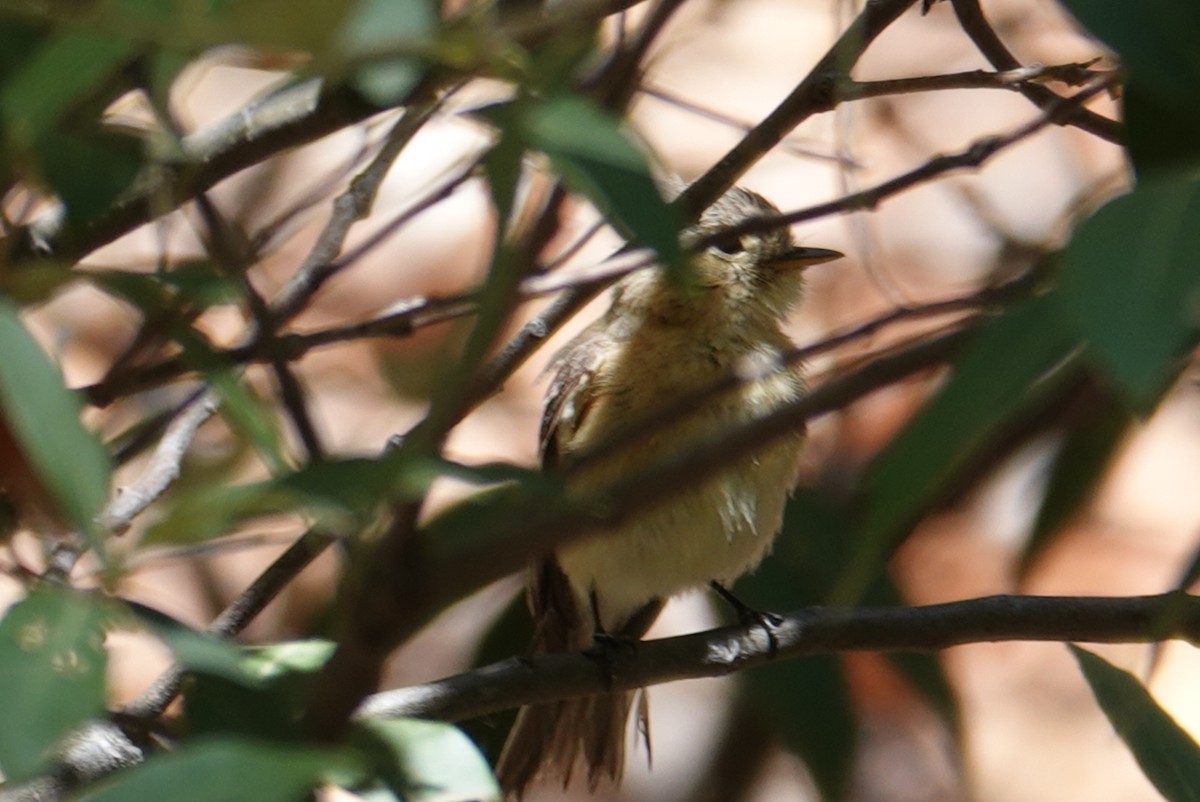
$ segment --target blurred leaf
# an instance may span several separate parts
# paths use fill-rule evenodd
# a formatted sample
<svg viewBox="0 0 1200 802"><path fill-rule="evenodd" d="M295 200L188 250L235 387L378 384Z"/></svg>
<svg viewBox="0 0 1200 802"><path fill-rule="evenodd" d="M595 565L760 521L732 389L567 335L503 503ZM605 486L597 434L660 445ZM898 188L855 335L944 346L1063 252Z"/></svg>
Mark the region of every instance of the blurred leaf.
<svg viewBox="0 0 1200 802"><path fill-rule="evenodd" d="M368 99L383 108L401 102L419 80L424 69L421 60L413 56L414 52L430 49L438 16L428 0L358 0L340 30L338 40L343 56L352 60L368 57L368 61L353 72L352 84ZM403 54L394 58L383 57L391 51Z"/></svg>
<svg viewBox="0 0 1200 802"><path fill-rule="evenodd" d="M11 607L0 621L0 708L3 712L3 724L0 728L0 766L7 781L17 783L44 770L53 747L60 739L86 721L105 715L105 685L106 655L103 644L109 613L84 595L41 588Z"/></svg>
<svg viewBox="0 0 1200 802"><path fill-rule="evenodd" d="M148 527L144 540L145 544L201 542L233 532L241 524L256 517L291 514L299 514L303 512L295 495L281 489L272 480L262 482L231 486L223 484L199 486L182 492L171 498L162 517Z"/></svg>
<svg viewBox="0 0 1200 802"><path fill-rule="evenodd" d="M1188 0L1146 0L1134 4L1123 0L1063 0L1066 7L1095 35L1116 50L1130 75L1125 94L1124 118L1127 122L1128 146L1140 174L1165 168L1177 170L1182 162L1200 168L1200 106L1194 100L1200 93L1200 52L1195 45L1200 39L1200 5Z"/></svg>
<svg viewBox="0 0 1200 802"><path fill-rule="evenodd" d="M84 223L97 217L109 207L116 198L131 186L143 165L142 142L131 137L100 130L88 137L75 132L51 131L42 132L35 145L41 176L64 203L69 218L78 223Z"/></svg>
<svg viewBox="0 0 1200 802"><path fill-rule="evenodd" d="M1038 296L1020 303L989 324L960 359L941 390L925 404L906 428L873 462L862 482L861 498L865 501L854 558L840 578L833 597L844 604L858 599L873 577L877 576L890 550L938 493L1005 422L1014 418L1067 371L1062 370L1076 350L1076 344L1060 327L1058 310L1050 296Z"/></svg>
<svg viewBox="0 0 1200 802"><path fill-rule="evenodd" d="M852 559L856 546L850 512L827 492L809 488L799 488L786 506L783 528L773 552L755 572L739 579L736 588L740 598L752 606L779 611L826 603L838 577ZM960 730L959 708L953 689L937 654L891 653L884 656L956 736ZM863 597L863 603L880 606L898 606L904 603L899 591L889 577L880 572Z"/></svg>
<svg viewBox="0 0 1200 802"><path fill-rule="evenodd" d="M956 740L962 737L962 717L957 695L938 653L902 652L891 652L884 655L889 664L901 674L907 683L942 720Z"/></svg>
<svg viewBox="0 0 1200 802"><path fill-rule="evenodd" d="M1200 83L1195 87L1187 100L1163 96L1153 91L1148 91L1142 83L1132 80L1122 91L1122 106L1125 144L1140 181L1147 178L1180 176L1186 174L1194 178L1200 170L1200 104L1194 103L1194 96L1200 95Z"/></svg>
<svg viewBox="0 0 1200 802"><path fill-rule="evenodd" d="M139 623L168 646L177 662L187 671L189 678L183 689L184 706L190 734L232 734L276 740L288 740L297 738L297 725L311 677L324 663L333 650L333 643L313 640L288 642L262 647L246 647L188 627L158 611L132 602L130 606Z"/></svg>
<svg viewBox="0 0 1200 802"><path fill-rule="evenodd" d="M486 631L470 658L469 665L476 668L518 655L527 653L533 638L533 622L527 606L525 591L523 587L519 592L515 593ZM517 710L507 710L460 722L459 726L479 747L482 752L494 761L499 755L507 735L517 714Z"/></svg>
<svg viewBox="0 0 1200 802"><path fill-rule="evenodd" d="M1022 551L1018 571L1019 576L1024 577L1056 533L1091 496L1132 422L1130 413L1111 396L1106 395L1101 402L1101 408L1094 410L1068 432L1053 461L1032 531Z"/></svg>
<svg viewBox="0 0 1200 802"><path fill-rule="evenodd" d="M43 135L90 91L100 85L133 55L129 43L118 38L100 35L89 31L68 29L41 42L28 58L5 75L0 91L0 118L6 139L21 150L37 146Z"/></svg>
<svg viewBox="0 0 1200 802"><path fill-rule="evenodd" d="M1093 653L1074 646L1070 647L1100 706L1118 734L1129 748L1145 775L1162 795L1171 802L1197 802L1200 798L1200 748L1169 714L1160 707L1133 675L1115 667Z"/></svg>
<svg viewBox="0 0 1200 802"><path fill-rule="evenodd" d="M457 728L444 723L411 719L369 720L358 723L358 728L379 756L382 777L391 789L406 802L467 802L471 800L501 800L500 792L489 765L472 742Z"/></svg>
<svg viewBox="0 0 1200 802"><path fill-rule="evenodd" d="M786 746L803 760L820 790L822 799L836 800L845 799L857 755L857 721L840 660L834 655L815 655L800 659L767 665L744 674L745 685L757 709L772 722L774 731Z"/></svg>
<svg viewBox="0 0 1200 802"><path fill-rule="evenodd" d="M90 270L82 275L101 290L125 301L150 317L172 309L179 311L185 306L198 310L239 303L244 297L238 282L219 270L209 261L183 262L169 269L152 273L120 270Z"/></svg>
<svg viewBox="0 0 1200 802"><path fill-rule="evenodd" d="M261 741L228 737L195 740L177 752L154 755L144 763L116 774L75 798L89 802L212 802L216 800L252 800L256 802L297 802L310 790L328 780L362 773L360 763L346 751L293 746L280 746Z"/></svg>
<svg viewBox="0 0 1200 802"><path fill-rule="evenodd" d="M239 485L220 483L197 487L174 498L163 518L151 526L146 536L147 542L193 542L229 533L240 524L255 517L284 514L308 515L322 521L325 527L337 532L357 528L354 523L381 503L420 498L437 478L450 477L476 486L536 480L537 472L510 466L487 465L477 469L434 458L419 458L393 449L378 458L352 458L311 463L268 480Z"/></svg>
<svg viewBox="0 0 1200 802"><path fill-rule="evenodd" d="M128 607L138 624L163 642L171 651L176 661L187 670L223 677L250 685L257 685L257 679L245 670L243 663L244 651L238 644L192 628L160 611L146 605L134 602L126 602Z"/></svg>
<svg viewBox="0 0 1200 802"><path fill-rule="evenodd" d="M56 503L59 511L81 532L90 535L92 547L103 556L103 542L96 533L95 519L108 499L111 469L107 455L97 438L85 429L80 421L80 405L77 396L65 388L62 379L20 321L17 309L0 300L0 410L24 456Z"/></svg>
<svg viewBox="0 0 1200 802"><path fill-rule="evenodd" d="M1100 209L1077 229L1064 255L1058 297L1065 320L1088 345L1088 350L1141 414L1151 411L1178 372L1180 361L1195 342L1200 316L1196 300L1200 295L1200 248L1196 248L1196 232L1200 230L1200 182L1172 181L1142 182L1132 193L1119 197Z"/></svg>
<svg viewBox="0 0 1200 802"><path fill-rule="evenodd" d="M298 641L257 648L241 648L239 656L239 677L201 673L195 674L184 693L185 708L191 733L221 733L280 740L297 740L300 719L308 700L314 675L332 653L334 645L327 641Z"/></svg>
<svg viewBox="0 0 1200 802"><path fill-rule="evenodd" d="M586 197L624 233L632 235L639 243L653 248L665 265L678 266L683 264L683 254L678 240L680 227L675 212L663 199L652 177L644 154L625 135L618 120L590 101L575 95L559 95L547 98L530 109L523 123L530 146L545 153L568 186Z"/></svg>

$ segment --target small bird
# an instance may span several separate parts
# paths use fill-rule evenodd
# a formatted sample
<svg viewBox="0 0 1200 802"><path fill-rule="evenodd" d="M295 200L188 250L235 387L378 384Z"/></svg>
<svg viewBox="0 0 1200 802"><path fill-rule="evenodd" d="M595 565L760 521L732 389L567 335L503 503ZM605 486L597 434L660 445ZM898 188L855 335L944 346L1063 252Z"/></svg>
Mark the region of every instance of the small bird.
<svg viewBox="0 0 1200 802"><path fill-rule="evenodd" d="M701 391L737 371L751 368L759 378L705 402L696 412L657 429L635 446L583 473L579 480L600 487L709 436L766 415L801 395L804 381L797 365L771 369L792 344L780 327L803 293L802 267L842 257L837 251L795 247L787 228L722 240L692 258L690 283L659 269L636 271L617 283L609 310L562 349L546 369L554 374L546 396L540 432L540 455L545 469L562 468L631 423L646 418L676 398ZM597 537L563 546L534 567L528 579L528 602L535 622L534 654L587 649L600 637L631 640L642 638L671 596L714 582L723 586L756 566L769 550L782 524L783 507L796 479L803 431L796 431ZM641 731L648 734L646 700L636 692L622 691L524 707L519 713L497 764L497 774L507 799L519 798L537 778L556 778L565 788L580 761L592 791L606 778L619 783L624 765L627 721L637 698ZM707 210L688 234L701 236L717 233L749 217L777 213L776 207L754 192L734 187Z"/></svg>

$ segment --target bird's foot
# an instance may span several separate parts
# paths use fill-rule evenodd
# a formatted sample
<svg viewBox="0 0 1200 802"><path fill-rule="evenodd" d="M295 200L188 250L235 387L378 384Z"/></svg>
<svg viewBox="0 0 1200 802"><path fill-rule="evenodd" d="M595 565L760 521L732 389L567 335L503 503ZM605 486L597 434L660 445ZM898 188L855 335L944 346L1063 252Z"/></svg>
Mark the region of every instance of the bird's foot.
<svg viewBox="0 0 1200 802"><path fill-rule="evenodd" d="M768 650L769 656L774 657L778 650L778 642L774 631L785 621L782 616L772 612L759 610L748 605L732 593L728 588L716 581L711 581L710 586L736 613L741 624L745 626L756 625L763 629L768 639Z"/></svg>

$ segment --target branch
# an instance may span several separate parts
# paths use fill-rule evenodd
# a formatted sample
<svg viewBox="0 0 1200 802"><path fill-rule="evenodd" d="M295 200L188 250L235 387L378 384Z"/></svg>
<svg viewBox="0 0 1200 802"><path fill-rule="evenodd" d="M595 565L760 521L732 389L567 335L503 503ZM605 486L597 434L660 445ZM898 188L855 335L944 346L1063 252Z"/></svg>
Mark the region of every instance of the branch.
<svg viewBox="0 0 1200 802"><path fill-rule="evenodd" d="M840 102L901 94L960 89L1001 89L1019 92L1027 85L1053 80L1061 81L1072 86L1081 86L1090 82L1098 74L1089 70L1095 60L1084 63L1070 63L1050 66L1033 65L997 71L976 70L937 75L861 82L849 78L839 84L837 91Z"/></svg>
<svg viewBox="0 0 1200 802"><path fill-rule="evenodd" d="M73 262L206 191L234 174L295 147L303 146L385 110L365 101L357 91L347 86L322 87L317 79L288 85L207 128L182 139L183 161L172 169L148 171L100 217L82 226L37 231L37 237L21 237L9 255L12 262L41 258L46 247L58 261ZM537 15L516 14L499 22L478 20L480 40L494 45L497 50L505 46L533 47L554 36L559 31L590 23L633 6L641 0L577 0L559 3ZM443 64L432 70L401 105L433 96L441 89L475 73L481 67L469 59L452 69Z"/></svg>
<svg viewBox="0 0 1200 802"><path fill-rule="evenodd" d="M1174 592L1151 596L1115 597L995 596L926 606L879 608L810 608L787 614L768 632L759 622L638 643L630 649L612 650L603 662L587 652L512 658L449 678L373 695L357 712L359 718L420 717L456 721L526 705L583 695L644 687L685 679L722 676L780 660L797 659L808 655L860 651L928 652L971 643L1026 641L1113 643L1150 643L1172 639L1200 643L1200 597Z"/></svg>
<svg viewBox="0 0 1200 802"><path fill-rule="evenodd" d="M954 11L962 29L985 57L996 69L1004 71L1022 69L1023 65L1008 49L987 20L977 0L951 0ZM1120 123L1084 108L1078 106L1053 122L1061 125L1070 124L1115 144L1121 144L1122 128ZM1046 87L1031 83L1020 84L1019 90L1023 95L1040 108L1047 111L1061 101L1062 97Z"/></svg>
<svg viewBox="0 0 1200 802"><path fill-rule="evenodd" d="M218 402L213 393L206 391L190 400L164 432L162 437L142 475L130 486L120 489L117 496L99 515L99 524L112 534L121 534L129 528L133 519L157 499L178 476L183 458L198 429L217 410Z"/></svg>
<svg viewBox="0 0 1200 802"><path fill-rule="evenodd" d="M982 137L957 153L937 155L916 168L870 188L846 195L839 199L783 214L754 217L701 239L696 247L706 247L742 234L766 231L834 214L874 208L882 201L947 173L964 169L978 169L987 161L1005 149L1020 142L1060 119L1067 117L1084 102L1113 85L1116 76L1108 75L1072 96L1060 99L1035 119L1004 134Z"/></svg>

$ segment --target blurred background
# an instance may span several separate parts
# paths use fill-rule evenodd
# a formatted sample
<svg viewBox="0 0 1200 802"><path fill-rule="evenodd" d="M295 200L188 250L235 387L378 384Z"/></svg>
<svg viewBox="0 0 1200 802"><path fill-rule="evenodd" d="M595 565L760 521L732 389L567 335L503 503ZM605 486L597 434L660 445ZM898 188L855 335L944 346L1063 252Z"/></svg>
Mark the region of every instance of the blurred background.
<svg viewBox="0 0 1200 802"><path fill-rule="evenodd" d="M752 676L675 683L652 689L653 768L636 752L622 789L602 789L600 798L634 800L813 799L820 767L799 760L772 714L807 719L810 763L825 729L837 762L853 753L848 798L889 802L1157 799L1097 706L1062 644L1011 643L957 647L941 655L953 698L940 709L887 659L866 653L831 658L817 674L800 699L823 693L841 712L827 713L789 701L804 673L754 690ZM1130 595L1170 590L1195 551L1200 510L1200 412L1193 380L1186 376L1153 416L1132 427L1096 495L1024 572L1018 568L1057 441L1052 433L1025 444L919 525L889 565L906 602L922 604L1000 593ZM1077 220L1128 184L1122 150L1074 128L1050 126L973 171L954 173L889 199L872 211L819 219L794 229L799 244L842 249L848 258L810 270L807 299L790 324L802 347L897 308L968 294L985 282L1015 275L1062 245ZM692 0L673 18L654 50L629 122L663 171L690 180L704 172L789 93L860 9L844 0ZM1013 130L1040 114L1023 96L1003 89L967 89L891 96L848 103L807 121L740 182L790 211L879 183L986 136ZM300 332L373 317L419 297L449 296L477 284L488 263L493 225L485 186L472 179L387 237L334 279L293 325ZM343 343L312 351L296 366L330 453L371 455L418 420L432 382L462 339L462 320L426 326L411 336ZM268 298L284 284L320 232L333 198L370 156L394 117L382 115L228 179L211 194L219 208L265 246L253 280ZM123 537L121 594L203 627L302 530L295 519L256 522L237 534L195 547L146 536L153 514ZM811 427L798 500L778 550L784 554L807 535L803 511L848 493L864 465L903 425L944 375L931 370L818 420ZM466 112L498 95L494 86L469 85L420 133L393 167L371 217L353 229L348 248L366 241L487 146L489 133ZM452 433L447 453L471 465L501 460L534 466L544 364L556 347L604 308L602 298L581 313ZM72 387L96 382L137 330L137 315L89 286L71 285L28 317L42 343L59 358ZM454 606L394 655L386 686L412 684L465 670L521 587L514 576ZM913 8L870 47L854 76L863 81L986 69L945 3L921 15ZM188 67L172 88L171 102L184 131L202 130L279 83L287 66L246 51L222 48ZM1052 1L988 0L985 12L1024 64L1083 63L1105 55ZM340 562L331 551L306 570L246 631L247 642L270 642L324 633ZM176 212L87 257L89 269L177 264L203 256L190 211ZM215 474L248 478L264 475L263 466L215 418L202 428L173 496ZM111 638L113 703L135 698L169 663L169 653L146 637L116 632ZM1171 643L1149 679L1154 695L1194 734L1200 726L1193 648ZM909 321L813 359L808 369L813 384L867 352L954 317ZM184 398L186 387L171 385L88 415L110 437L157 408ZM700 630L720 620L706 595L670 604L650 637ZM233 308L217 306L204 312L199 325L216 344L237 345L245 322ZM1151 666L1148 646L1098 648L1106 657L1138 673ZM603 232L571 259L567 270L595 265L619 242ZM594 212L578 202L553 247L565 248L595 220ZM5 559L36 569L40 549L19 535ZM769 604L789 610L819 600L800 587ZM136 123L147 111L131 98L108 112ZM503 732L499 718L471 725L482 742ZM139 459L121 468L117 486L133 481L145 464ZM449 483L436 493L444 503L465 491ZM16 598L19 584L0 578L4 598ZM546 303L531 300L520 311L528 320ZM1113 117L1116 102L1107 98L1092 107ZM645 9L639 5L622 18L631 29ZM752 579L741 594L757 603ZM549 787L537 799L563 798Z"/></svg>

